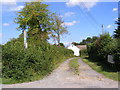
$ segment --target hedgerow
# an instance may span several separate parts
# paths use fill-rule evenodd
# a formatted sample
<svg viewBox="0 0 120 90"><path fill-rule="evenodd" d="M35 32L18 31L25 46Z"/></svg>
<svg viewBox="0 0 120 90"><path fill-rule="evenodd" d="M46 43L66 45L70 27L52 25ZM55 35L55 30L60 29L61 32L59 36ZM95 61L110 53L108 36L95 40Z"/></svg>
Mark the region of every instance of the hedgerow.
<svg viewBox="0 0 120 90"><path fill-rule="evenodd" d="M42 42L38 44L34 44L30 43L28 44L28 48L26 49L23 48L23 42L21 41L11 41L4 45L3 44L2 53L2 63L3 67L2 68L2 72L3 78L8 79L12 79L18 82L23 82L32 81L34 77L38 76L41 77L42 77L48 74L55 68L58 63L62 63L61 62L69 57L71 57L73 52L62 47L53 46L49 44L46 42Z"/></svg>
<svg viewBox="0 0 120 90"><path fill-rule="evenodd" d="M115 46L117 45L116 40L115 42L109 34L104 34L106 35L101 35L99 39L95 42L90 44L88 44L88 53L90 57L97 59L103 60L107 60L107 55L112 54L114 54L114 50L115 51L117 47Z"/></svg>
<svg viewBox="0 0 120 90"><path fill-rule="evenodd" d="M114 59L115 63L114 65L117 65L115 67L120 65L120 49L118 43L118 41L117 40L112 38L109 34L103 34L105 35L101 35L98 39L99 40L97 40L93 43L88 44L87 48L89 57L97 61L98 62L102 62L106 64L106 65L109 64L107 60L108 59L108 55L114 55Z"/></svg>
<svg viewBox="0 0 120 90"><path fill-rule="evenodd" d="M87 49L82 49L84 50L80 50L80 56L88 56L88 54Z"/></svg>

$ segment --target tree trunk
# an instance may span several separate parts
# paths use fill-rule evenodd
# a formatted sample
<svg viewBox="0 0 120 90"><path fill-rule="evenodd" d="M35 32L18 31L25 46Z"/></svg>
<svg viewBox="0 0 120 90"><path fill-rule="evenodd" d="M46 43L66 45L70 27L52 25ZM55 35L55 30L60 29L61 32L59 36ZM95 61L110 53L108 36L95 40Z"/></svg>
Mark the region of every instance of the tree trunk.
<svg viewBox="0 0 120 90"><path fill-rule="evenodd" d="M58 46L60 43L60 34L58 32Z"/></svg>

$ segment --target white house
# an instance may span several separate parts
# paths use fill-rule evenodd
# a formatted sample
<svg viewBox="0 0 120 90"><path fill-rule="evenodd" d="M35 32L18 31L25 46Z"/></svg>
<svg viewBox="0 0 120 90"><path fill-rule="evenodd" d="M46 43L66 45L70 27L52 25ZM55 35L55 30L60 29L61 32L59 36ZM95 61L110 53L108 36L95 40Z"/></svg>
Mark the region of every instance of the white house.
<svg viewBox="0 0 120 90"><path fill-rule="evenodd" d="M81 54L79 53L80 49L78 47L73 44L72 44L66 48L69 49L73 51L75 56L79 56Z"/></svg>

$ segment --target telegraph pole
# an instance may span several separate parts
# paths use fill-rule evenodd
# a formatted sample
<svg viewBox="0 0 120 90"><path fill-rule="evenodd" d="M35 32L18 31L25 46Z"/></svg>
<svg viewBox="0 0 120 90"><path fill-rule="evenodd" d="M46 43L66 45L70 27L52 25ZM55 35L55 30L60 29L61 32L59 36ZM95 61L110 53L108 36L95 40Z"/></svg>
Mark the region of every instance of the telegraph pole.
<svg viewBox="0 0 120 90"><path fill-rule="evenodd" d="M27 34L26 30L22 31L24 32L24 48L27 49Z"/></svg>
<svg viewBox="0 0 120 90"><path fill-rule="evenodd" d="M102 23L102 34L104 34L104 25Z"/></svg>

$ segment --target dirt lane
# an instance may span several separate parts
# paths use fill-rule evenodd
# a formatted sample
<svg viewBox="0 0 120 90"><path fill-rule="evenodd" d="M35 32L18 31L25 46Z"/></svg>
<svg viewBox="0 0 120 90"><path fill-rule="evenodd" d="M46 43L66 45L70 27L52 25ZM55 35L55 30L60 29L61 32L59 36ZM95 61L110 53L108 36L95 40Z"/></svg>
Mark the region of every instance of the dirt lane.
<svg viewBox="0 0 120 90"><path fill-rule="evenodd" d="M48 76L41 80L36 81L27 83L17 84L7 85L3 85L3 88L118 88L118 82L116 81L114 81L110 79L105 78L104 76L91 69L88 65L81 60L80 59L78 60L80 64L80 69L79 67L80 73L80 75L74 75L72 71L70 70L68 65L70 60L74 59L75 58L70 58L72 59L69 59L62 64Z"/></svg>

